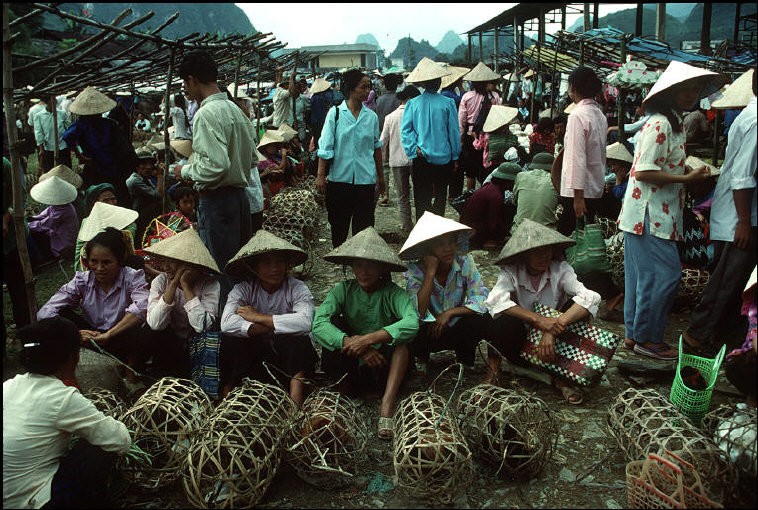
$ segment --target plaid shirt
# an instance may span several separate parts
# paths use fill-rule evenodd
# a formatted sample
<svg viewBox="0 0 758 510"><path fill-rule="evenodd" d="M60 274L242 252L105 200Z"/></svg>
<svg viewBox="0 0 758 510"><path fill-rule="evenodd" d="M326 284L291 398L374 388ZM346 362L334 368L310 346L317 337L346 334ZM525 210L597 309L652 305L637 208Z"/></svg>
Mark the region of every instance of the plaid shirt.
<svg viewBox="0 0 758 510"><path fill-rule="evenodd" d="M479 314L486 313L486 307L484 303L488 295L489 291L484 285L480 274L472 257L468 255L456 255L447 278L446 286L442 286L435 277L429 308L425 316L420 319L424 322L434 322L437 315L449 309L464 306ZM404 275L407 280L407 290L414 306L418 312L418 303L417 294L423 284L424 276L424 267L419 261L408 263L408 269ZM459 317L455 317L447 324L451 327L458 321Z"/></svg>

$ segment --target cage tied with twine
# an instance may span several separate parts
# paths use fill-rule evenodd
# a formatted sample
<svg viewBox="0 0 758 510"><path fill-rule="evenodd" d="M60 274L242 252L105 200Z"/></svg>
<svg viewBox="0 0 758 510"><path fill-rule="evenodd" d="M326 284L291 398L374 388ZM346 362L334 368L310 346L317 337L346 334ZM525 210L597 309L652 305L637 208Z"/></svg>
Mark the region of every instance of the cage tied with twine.
<svg viewBox="0 0 758 510"><path fill-rule="evenodd" d="M611 268L611 276L614 284L621 289L624 289L625 283L624 260L624 232L620 231L609 238L606 250Z"/></svg>
<svg viewBox="0 0 758 510"><path fill-rule="evenodd" d="M104 388L96 387L84 393L84 396L93 402L97 409L106 415L119 420L126 410L126 404L117 394L110 390Z"/></svg>
<svg viewBox="0 0 758 510"><path fill-rule="evenodd" d="M250 378L245 378L242 383L231 391L227 397L219 405L212 416L219 416L223 414L227 416L233 412L238 413L242 422L247 421L251 423L268 423L283 430L287 428L296 413L297 407L290 397L288 393L278 386L257 381ZM249 417L245 418L246 413Z"/></svg>
<svg viewBox="0 0 758 510"><path fill-rule="evenodd" d="M736 405L723 404L705 415L702 421L702 428L728 456L737 469L741 480L741 487L751 487L754 494L755 490L758 462L758 444L757 440L758 424L758 418L756 408L741 403Z"/></svg>
<svg viewBox="0 0 758 510"><path fill-rule="evenodd" d="M698 429L661 394L651 389L639 390L630 388L619 394L609 408L608 423L609 430L625 454L629 462L643 459L650 453L662 455L668 450L694 466L698 471L709 492L719 500L734 497L736 472L734 466L713 441Z"/></svg>
<svg viewBox="0 0 758 510"><path fill-rule="evenodd" d="M470 447L499 468L497 472L512 478L532 477L538 475L545 465L551 458L557 436L553 419L545 402L540 399L515 390L507 389L488 384L480 384L461 393L458 402L458 413L461 429Z"/></svg>
<svg viewBox="0 0 758 510"><path fill-rule="evenodd" d="M179 476L192 440L206 424L212 405L208 397L199 385L190 380L170 377L164 377L150 387L123 416L122 420L130 431L134 444L150 455L152 461L151 465L139 463L128 465L121 463L121 471L131 483L144 490L156 490L166 486L175 481Z"/></svg>
<svg viewBox="0 0 758 510"><path fill-rule="evenodd" d="M351 400L334 391L322 389L308 397L304 402L297 418L292 421L289 436L289 461L301 479L320 488L335 488L347 484L353 477L366 447L368 424Z"/></svg>
<svg viewBox="0 0 758 510"><path fill-rule="evenodd" d="M683 268L682 271L678 295L678 298L685 300L688 305L693 306L697 304L700 300L709 280L710 275L707 270L688 268Z"/></svg>
<svg viewBox="0 0 758 510"><path fill-rule="evenodd" d="M400 403L396 412L393 443L394 467L398 483L411 495L428 498L442 503L451 501L466 488L473 475L472 455L466 441L444 399L440 396L430 391L413 393Z"/></svg>

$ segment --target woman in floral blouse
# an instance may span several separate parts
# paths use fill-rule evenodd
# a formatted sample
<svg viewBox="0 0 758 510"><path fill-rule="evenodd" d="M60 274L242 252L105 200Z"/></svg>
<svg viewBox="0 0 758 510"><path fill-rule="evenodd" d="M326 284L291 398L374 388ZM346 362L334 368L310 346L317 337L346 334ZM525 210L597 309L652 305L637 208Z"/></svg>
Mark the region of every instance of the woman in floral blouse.
<svg viewBox="0 0 758 510"><path fill-rule="evenodd" d="M626 334L625 346L639 354L662 360L676 360L679 351L665 343L663 337L667 317L677 292L681 275L681 269L676 242L682 240L682 211L685 191L684 183L706 179L708 174L706 169L685 169L685 135L682 129L682 112L691 109L698 100L718 90L722 83L718 74L700 69L678 62L672 62L653 87L643 103L643 109L652 115L641 131L619 219L619 228L627 233L625 237L625 300L624 307Z"/></svg>

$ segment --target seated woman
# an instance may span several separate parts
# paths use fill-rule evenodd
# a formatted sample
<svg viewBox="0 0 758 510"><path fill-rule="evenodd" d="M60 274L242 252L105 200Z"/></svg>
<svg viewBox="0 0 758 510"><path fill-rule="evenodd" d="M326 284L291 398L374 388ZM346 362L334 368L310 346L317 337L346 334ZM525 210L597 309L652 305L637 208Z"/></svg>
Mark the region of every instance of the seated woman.
<svg viewBox="0 0 758 510"><path fill-rule="evenodd" d="M518 116L517 109L494 104L490 109L481 132L473 142L473 147L478 151L482 151L482 172L476 176L467 176L466 189L474 189L475 185L474 177L481 183L486 180L485 178L501 163L506 160L504 155L510 148L515 147L517 152L519 147L518 139L510 130L509 126Z"/></svg>
<svg viewBox="0 0 758 510"><path fill-rule="evenodd" d="M406 267L394 252L372 227L368 227L325 256L324 260L351 266L356 279L341 282L331 289L317 310L313 323L313 337L322 347L321 367L330 378L339 379L348 374L340 389L346 393L363 382L382 386L384 390L380 410L378 432L379 438L390 439L393 433L392 415L394 411L398 391L409 366L410 352L408 344L418 332L418 314L405 291L393 283L390 275L390 271L405 271Z"/></svg>
<svg viewBox="0 0 758 510"><path fill-rule="evenodd" d="M80 332L75 324L63 317L52 317L18 329L18 336L22 345L21 362L27 371L3 382L3 508L99 508L118 505L112 498L112 489L109 485L114 470L116 457L127 453L132 443L127 427L121 422L102 413L74 387L63 382L73 380L80 353ZM70 449L72 437L79 438Z"/></svg>
<svg viewBox="0 0 758 510"><path fill-rule="evenodd" d="M30 196L38 202L49 206L39 214L29 218L28 227L32 238L39 254L38 263L59 258L64 251L74 249L79 226L79 222L73 202L76 198L77 194L76 188L59 177L53 176L31 187Z"/></svg>
<svg viewBox="0 0 758 510"><path fill-rule="evenodd" d="M573 240L525 217L503 249L496 263L503 264L496 284L486 300L486 306L494 320L492 327L495 347L513 363L519 365L526 363L518 356L526 340L529 327L537 328L543 332L538 348L542 359L549 360L555 356L554 343L556 336L565 331L567 325L596 315L600 299L599 294L586 288L577 278L573 269L567 262L558 259L563 249L574 244ZM580 404L584 398L576 387L561 379L554 378L553 382L570 404ZM489 369L486 382L498 381L502 359L491 347L488 351ZM558 319L544 317L532 311L535 301L563 312Z"/></svg>
<svg viewBox="0 0 758 510"><path fill-rule="evenodd" d="M408 264L408 271L404 274L407 280L406 289L418 313L421 324L416 340L410 344L411 351L419 360L418 367L420 372L425 373L430 353L451 349L455 350L457 359L468 367L474 367L476 345L487 333L490 320L484 304L488 291L472 257L467 254L458 254L458 247L474 232L470 227L426 211L409 235L399 254L400 258L413 261Z"/></svg>
<svg viewBox="0 0 758 510"><path fill-rule="evenodd" d="M501 248L510 230L517 209L512 202L512 191L517 174L521 171L521 167L515 163L503 163L493 172L491 180L475 191L467 201L461 219L462 223L471 227L476 231L470 240L470 249L492 250ZM511 197L507 202L503 198L507 196Z"/></svg>
<svg viewBox="0 0 758 510"><path fill-rule="evenodd" d="M58 316L69 318L79 327L83 346L89 346L91 339L101 347L118 357L133 369L141 372L147 358L149 340L143 333L142 327L147 309L148 291L144 271L125 266L128 253L127 246L121 231L109 226L85 244L85 252L89 271L76 273L73 279L59 289L37 313L38 320ZM137 377L132 370L126 370L127 387L136 391ZM81 309L82 315L75 313L74 309Z"/></svg>
<svg viewBox="0 0 758 510"><path fill-rule="evenodd" d="M267 158L263 161L259 162L257 166L265 197L267 201L274 196L284 187L289 167L289 161L287 155L287 150L283 147L284 139L279 131L267 130L264 134L257 148Z"/></svg>
<svg viewBox="0 0 758 510"><path fill-rule="evenodd" d="M85 193L85 198L88 216L82 219L77 237L74 256L74 271L86 271L86 256L84 252L84 245L87 240L82 237L84 233L88 232L90 237L109 226L122 230L125 236L129 236L129 250L132 254L134 250L134 241L136 233L136 220L138 216L137 212L117 205L117 199L113 185L109 183L102 183L88 187ZM91 216L93 223L90 227L86 226ZM94 207L98 203L104 203L106 207L100 206Z"/></svg>
<svg viewBox="0 0 758 510"><path fill-rule="evenodd" d="M247 375L265 382L271 382L261 362L265 361L277 367L271 372L278 377L283 372L288 380L290 397L300 406L304 397L303 378L315 368L317 357L309 336L314 312L313 295L304 283L288 274L288 268L302 264L307 258L307 254L299 248L265 230L259 230L226 266L226 272L235 277L246 279L231 289L222 315L221 368L222 398Z"/></svg>
<svg viewBox="0 0 758 510"><path fill-rule="evenodd" d="M166 273L161 273L151 282L146 319L148 326L154 331L166 331L159 336L154 335L154 362L159 374L189 378L191 374L188 344L191 335L213 326L217 318L220 295L220 283L210 273L220 273L217 265L195 229L190 228L143 249L152 257L157 257L166 269Z"/></svg>

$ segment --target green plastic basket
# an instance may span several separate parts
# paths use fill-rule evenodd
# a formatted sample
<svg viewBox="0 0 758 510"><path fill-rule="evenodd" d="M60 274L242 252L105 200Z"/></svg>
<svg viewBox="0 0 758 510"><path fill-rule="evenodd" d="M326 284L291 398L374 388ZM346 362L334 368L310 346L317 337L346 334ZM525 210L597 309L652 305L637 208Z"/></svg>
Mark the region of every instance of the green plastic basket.
<svg viewBox="0 0 758 510"><path fill-rule="evenodd" d="M669 398L673 405L679 409L681 413L688 417L695 425L699 425L703 417L707 413L719 370L725 354L726 345L723 345L716 357L711 359L683 353L682 346L682 338L680 335L679 344L679 359ZM702 390L694 390L685 385L681 377L680 369L688 366L693 367L699 371L707 383L707 388Z"/></svg>

